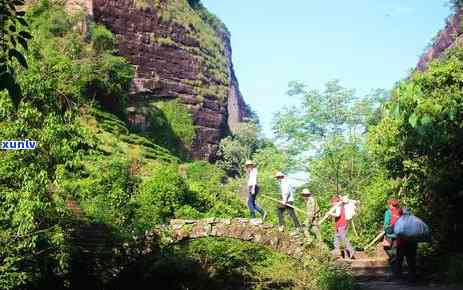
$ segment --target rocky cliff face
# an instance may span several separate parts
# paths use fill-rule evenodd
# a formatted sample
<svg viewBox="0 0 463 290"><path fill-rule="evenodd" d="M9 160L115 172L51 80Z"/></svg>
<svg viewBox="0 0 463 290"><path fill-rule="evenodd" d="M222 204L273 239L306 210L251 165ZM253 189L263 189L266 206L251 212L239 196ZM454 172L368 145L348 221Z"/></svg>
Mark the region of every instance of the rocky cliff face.
<svg viewBox="0 0 463 290"><path fill-rule="evenodd" d="M220 140L239 122L246 117L247 111L233 68L231 57L230 35L224 26L201 6L193 8L187 0L68 0L69 7L84 7L87 13L98 23L103 24L117 36L119 54L125 57L135 66L136 74L129 102L129 121L139 123L144 119L134 108L138 103L163 99L177 99L188 107L191 112L196 129L196 136L191 149L192 156L197 159L214 160Z"/></svg>
<svg viewBox="0 0 463 290"><path fill-rule="evenodd" d="M421 71L425 70L427 65L431 60L436 59L442 57L446 50L456 45L463 45L463 29L462 24L463 10L459 10L453 17L449 18L446 25L444 29L439 32L437 36L431 47L422 55L417 65L417 69Z"/></svg>

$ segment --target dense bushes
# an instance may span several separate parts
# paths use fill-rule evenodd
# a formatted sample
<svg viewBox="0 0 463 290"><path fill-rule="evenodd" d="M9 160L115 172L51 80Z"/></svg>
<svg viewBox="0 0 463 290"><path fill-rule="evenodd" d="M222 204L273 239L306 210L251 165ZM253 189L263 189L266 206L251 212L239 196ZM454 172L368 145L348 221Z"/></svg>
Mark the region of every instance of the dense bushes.
<svg viewBox="0 0 463 290"><path fill-rule="evenodd" d="M164 101L146 102L138 102L135 106L131 108L131 113L142 115L146 118L146 122L140 123L132 122L131 126L133 130L149 138L155 143L171 151L181 159L186 160L191 159L190 152L195 135L195 127L190 113L186 106L176 100L162 100Z"/></svg>
<svg viewBox="0 0 463 290"><path fill-rule="evenodd" d="M56 174L56 183L57 189L65 198L77 201L83 211L84 215L94 222L107 224L112 226L123 232L130 223L132 214L131 198L134 193L136 184L136 178L130 174L128 160L115 156L110 158L97 156L88 156L83 160L76 160L57 167Z"/></svg>
<svg viewBox="0 0 463 290"><path fill-rule="evenodd" d="M244 172L244 164L247 159L250 159L257 149L258 147L258 129L256 124L251 122L244 122L238 124L231 135L221 141L218 154L219 159L218 164L221 168L225 170L228 175L234 177L243 176Z"/></svg>
<svg viewBox="0 0 463 290"><path fill-rule="evenodd" d="M174 217L175 210L188 203L191 199L191 195L188 189L188 186L183 178L178 173L176 168L172 166L163 166L156 169L152 176L151 176L140 185L140 192L137 198L140 206L137 212L137 223L143 228L150 228L156 224L166 222L168 218Z"/></svg>
<svg viewBox="0 0 463 290"><path fill-rule="evenodd" d="M116 39L114 35L105 27L101 25L99 25L93 24L90 30L90 34L93 45L93 46L98 53L100 53L109 50L109 51L114 49L116 45Z"/></svg>
<svg viewBox="0 0 463 290"><path fill-rule="evenodd" d="M403 81L394 89L392 99L385 107L383 121L370 132L370 142L371 148L381 162L388 170L392 178L400 179L404 189L400 197L406 205L414 209L417 214L430 222L434 232L434 236L444 247L460 248L454 237L459 235L455 232L461 229L461 212L459 208L463 205L463 201L460 193L463 189L460 182L463 177L461 167L463 148L463 143L461 125L462 121L463 101L461 78L463 70L463 52L461 48L456 48L449 52L446 58L429 66L428 70L422 73L416 72L407 80Z"/></svg>
<svg viewBox="0 0 463 290"><path fill-rule="evenodd" d="M79 106L90 101L85 93L89 85L89 79L96 78L109 73L108 67L99 67L101 63L93 61L94 54L81 36L69 28L76 24L77 19L67 17L62 6L45 1L39 1L31 9L27 16L34 38L29 44L27 55L29 64L28 70L18 68L18 82L22 88L22 100L16 109L11 101L4 93L0 93L0 140L37 140L37 150L2 151L0 161L0 207L2 212L0 226L1 259L0 270L0 288L7 289L22 287L26 284L55 279L62 284L69 277L70 257L73 252L69 229L72 225L73 218L65 207L69 187L59 178L64 168L75 167L81 162L83 156L91 154L95 144L94 139L76 120ZM122 190L117 181L110 194L94 205L110 207L114 209L121 206ZM98 180L94 172L90 184L96 188L86 188L88 194L93 189L103 191L109 190L105 183L116 181L115 176L110 174L118 170L111 168L109 177L104 175L100 167L98 175L102 179ZM106 222L120 223L117 214L113 212L110 217L104 216L100 218ZM110 79L111 86L125 86L120 79ZM82 192L75 190L75 197L93 199L88 195L79 196Z"/></svg>
<svg viewBox="0 0 463 290"><path fill-rule="evenodd" d="M308 252L307 258L302 261L295 260L284 255L270 251L257 245L231 239L221 238L204 238L166 248L148 258L143 262L130 269L119 278L117 285L131 285L133 279L146 286L139 289L148 289L154 284L158 287L169 289L293 289L328 290L347 290L354 289L354 282L347 270L336 265L328 253L317 248Z"/></svg>
<svg viewBox="0 0 463 290"><path fill-rule="evenodd" d="M66 117L55 114L47 114L42 112L28 103L23 103L16 112L11 102L5 95L0 94L0 140L28 139L37 141L37 150L7 151L0 152L0 212L0 245L1 258L0 271L0 289L11 289L20 285L46 278L50 275L57 277L67 272L69 251L66 230L66 212L63 208L62 198L50 192L50 186L54 179L54 174L57 164L72 160L86 145L82 138L82 131L70 121L66 122Z"/></svg>
<svg viewBox="0 0 463 290"><path fill-rule="evenodd" d="M113 55L108 52L106 52L99 56L99 60L88 69L90 69L86 94L93 97L103 108L124 118L127 105L128 95L128 91L130 87L134 72L132 67L125 59Z"/></svg>
<svg viewBox="0 0 463 290"><path fill-rule="evenodd" d="M153 169L151 176L147 177L141 185L137 200L138 207L137 212L137 224L144 229L154 226L155 224L164 223L170 218L236 217L244 216L244 207L229 186L223 184L225 176L223 172L216 167L205 162L194 162L194 163L183 165L179 168L173 165L161 164Z"/></svg>

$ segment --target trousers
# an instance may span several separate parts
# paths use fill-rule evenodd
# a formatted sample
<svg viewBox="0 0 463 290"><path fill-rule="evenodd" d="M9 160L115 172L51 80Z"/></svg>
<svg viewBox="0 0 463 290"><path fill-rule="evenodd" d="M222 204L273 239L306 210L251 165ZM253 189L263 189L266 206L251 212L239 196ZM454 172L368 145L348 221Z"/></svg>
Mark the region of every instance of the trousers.
<svg viewBox="0 0 463 290"><path fill-rule="evenodd" d="M256 201L257 193L253 194L250 191L248 194L248 202L247 204L250 211L251 218L256 218L256 212L258 212L262 215L264 215L265 211L259 206L257 205Z"/></svg>
<svg viewBox="0 0 463 290"><path fill-rule="evenodd" d="M293 208L288 206L282 205L277 208L278 221L280 226L284 226L285 224L284 218L283 215L285 211L287 211L294 224L295 227L299 228L300 226L300 224ZM292 205L292 202L288 202L288 204Z"/></svg>

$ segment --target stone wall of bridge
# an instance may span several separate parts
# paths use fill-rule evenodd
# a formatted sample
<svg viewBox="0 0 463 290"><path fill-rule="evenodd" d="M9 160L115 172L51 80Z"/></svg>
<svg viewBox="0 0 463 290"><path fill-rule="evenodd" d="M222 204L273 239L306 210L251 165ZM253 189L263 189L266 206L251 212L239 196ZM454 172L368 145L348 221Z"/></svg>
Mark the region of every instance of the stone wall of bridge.
<svg viewBox="0 0 463 290"><path fill-rule="evenodd" d="M250 219L238 218L232 219L210 218L211 219L193 220L181 220L177 219L171 220L169 226L165 228L162 234L168 238L170 243L175 243L187 240L209 237L218 237L231 238L249 242L255 243L295 258L301 258L304 253L305 241L303 233L283 231L279 231L277 226L263 223L258 219ZM154 233L159 234L159 229L156 229L146 235L151 237Z"/></svg>

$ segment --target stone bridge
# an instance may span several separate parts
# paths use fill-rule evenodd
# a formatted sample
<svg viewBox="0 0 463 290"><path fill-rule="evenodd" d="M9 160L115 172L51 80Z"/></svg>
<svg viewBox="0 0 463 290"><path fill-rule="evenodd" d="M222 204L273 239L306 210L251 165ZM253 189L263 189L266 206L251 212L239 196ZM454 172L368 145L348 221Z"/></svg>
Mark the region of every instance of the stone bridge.
<svg viewBox="0 0 463 290"><path fill-rule="evenodd" d="M169 225L163 229L161 234L160 229L156 229L150 232L146 233L147 238L154 235L163 235L168 241L168 243L175 243L191 239L195 239L207 237L220 237L231 238L258 244L295 258L302 258L304 253L305 241L303 233L283 231L279 231L277 226L270 224L264 224L260 219L251 219L237 218L233 219L209 218L210 219L192 220L183 220L177 219L171 220Z"/></svg>

